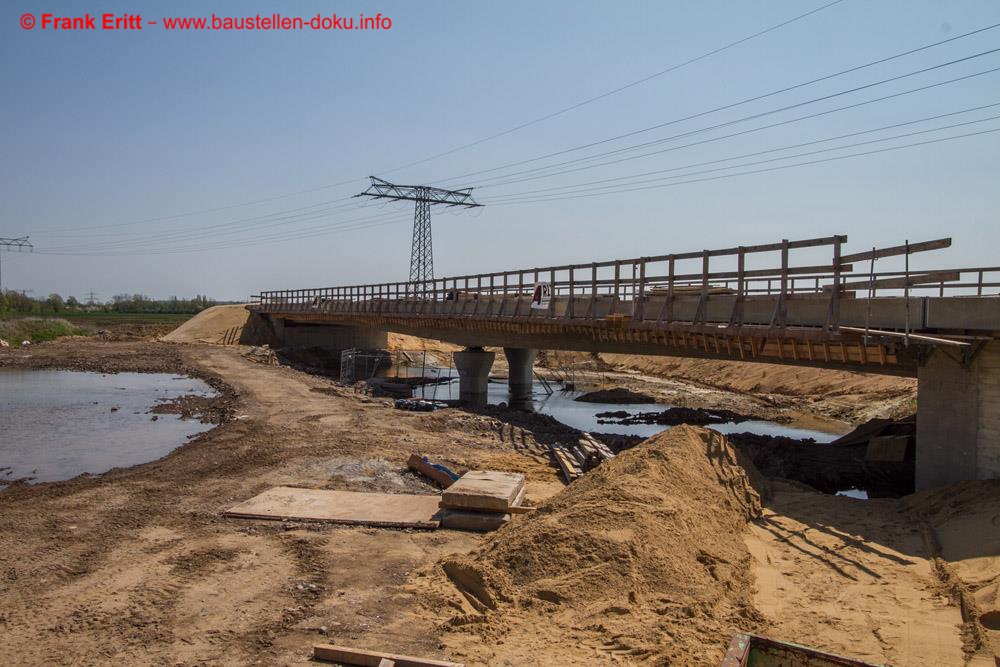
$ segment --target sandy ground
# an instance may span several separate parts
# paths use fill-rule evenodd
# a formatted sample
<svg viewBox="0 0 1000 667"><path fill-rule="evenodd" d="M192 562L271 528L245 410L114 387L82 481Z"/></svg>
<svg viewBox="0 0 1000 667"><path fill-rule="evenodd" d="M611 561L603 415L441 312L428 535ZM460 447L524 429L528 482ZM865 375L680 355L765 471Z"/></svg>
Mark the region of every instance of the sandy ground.
<svg viewBox="0 0 1000 667"><path fill-rule="evenodd" d="M528 657L498 632L487 640L440 622L409 587L417 573L449 555L468 553L483 543L482 536L445 530L422 532L222 519L220 511L277 484L429 494L435 490L403 469L410 452L421 451L458 469L487 468L526 472L531 500L541 502L562 488L554 469L540 454L531 420L450 410L427 414L393 411L388 402L358 395L317 377L244 359L238 347L73 341L0 351L0 366L186 372L226 383L233 419L200 436L159 461L98 476L35 486L17 485L0 492L0 625L6 664L265 665L303 664L317 641L466 661L470 665L554 664ZM888 500L870 504L797 490L780 488L746 538L760 592L755 598L767 634L902 665L962 665L976 650L968 636L995 622L986 610L972 627L963 618L960 588L988 604L999 569L995 560L975 560L977 586L947 581L934 556L919 532L931 509ZM607 650L616 640L608 634L606 645L572 651L577 664L632 664L647 660ZM574 641L554 629L539 639L555 644ZM1000 502L979 511L983 521L994 522Z"/></svg>
<svg viewBox="0 0 1000 667"><path fill-rule="evenodd" d="M931 548L926 543L920 523L908 518L895 500L859 500L825 495L779 482L761 520L752 525L746 543L754 557L757 585L756 606L772 624L770 635L874 662L898 665L955 665L964 663L963 638L957 626L963 619L934 571Z"/></svg>

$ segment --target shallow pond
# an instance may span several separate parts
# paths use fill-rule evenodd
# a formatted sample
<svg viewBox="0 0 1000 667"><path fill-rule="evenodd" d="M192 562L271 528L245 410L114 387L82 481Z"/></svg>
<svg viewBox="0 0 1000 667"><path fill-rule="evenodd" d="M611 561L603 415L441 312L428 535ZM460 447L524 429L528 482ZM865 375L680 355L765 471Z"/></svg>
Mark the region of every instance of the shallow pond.
<svg viewBox="0 0 1000 667"><path fill-rule="evenodd" d="M66 371L0 369L0 480L26 478L37 482L63 480L84 473L98 474L114 467L126 467L158 459L182 444L189 438L213 427L195 420L183 420L172 414L149 415L149 410L160 402L185 395L214 396L216 391L200 380L168 374L129 373L109 374Z"/></svg>

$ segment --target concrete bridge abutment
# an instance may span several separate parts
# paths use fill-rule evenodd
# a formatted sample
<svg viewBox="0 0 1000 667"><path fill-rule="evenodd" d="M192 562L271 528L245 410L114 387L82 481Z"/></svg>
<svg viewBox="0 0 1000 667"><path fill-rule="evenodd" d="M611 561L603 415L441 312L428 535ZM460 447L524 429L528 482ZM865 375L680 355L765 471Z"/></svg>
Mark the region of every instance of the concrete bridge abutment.
<svg viewBox="0 0 1000 667"><path fill-rule="evenodd" d="M384 350L388 345L388 332L373 328L348 325L302 323L268 315L252 314L239 341L244 344L259 345L267 344L272 347L295 351L309 349L318 351L323 358L327 360L331 369L339 367L340 352L347 349Z"/></svg>
<svg viewBox="0 0 1000 667"><path fill-rule="evenodd" d="M960 348L937 348L918 370L915 486L917 491L966 480L1000 478L1000 341L988 341L972 355L964 357Z"/></svg>
<svg viewBox="0 0 1000 667"><path fill-rule="evenodd" d="M527 348L511 348L505 347L504 353L509 365L508 384L510 397L508 405L512 408L522 410L533 410L532 400L533 378L534 374L533 366L538 350Z"/></svg>
<svg viewBox="0 0 1000 667"><path fill-rule="evenodd" d="M459 396L461 404L471 407L483 407L487 405L489 375L496 356L494 352L488 352L479 346L453 353L454 363L459 375Z"/></svg>

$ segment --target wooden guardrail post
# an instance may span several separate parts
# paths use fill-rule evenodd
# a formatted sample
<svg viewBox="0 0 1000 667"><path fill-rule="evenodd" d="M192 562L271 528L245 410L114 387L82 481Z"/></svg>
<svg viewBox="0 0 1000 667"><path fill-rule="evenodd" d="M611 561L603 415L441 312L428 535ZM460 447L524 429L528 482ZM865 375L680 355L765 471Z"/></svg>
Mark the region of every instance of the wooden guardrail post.
<svg viewBox="0 0 1000 667"><path fill-rule="evenodd" d="M827 320L827 329L831 331L838 331L840 324L840 308L841 274L842 261L841 244L842 244L841 237L837 237L834 242L833 268L833 284L831 292L831 297Z"/></svg>
<svg viewBox="0 0 1000 667"><path fill-rule="evenodd" d="M615 313L619 301L620 295L619 291L620 289L620 277L621 261L614 261L614 284L613 286L614 292L610 309L610 313Z"/></svg>
<svg viewBox="0 0 1000 667"><path fill-rule="evenodd" d="M741 245L738 250L737 287L736 294L729 322L730 326L741 327L743 322L743 310L746 287L745 278L745 265L746 249Z"/></svg>
<svg viewBox="0 0 1000 667"><path fill-rule="evenodd" d="M574 314L574 305L573 301L574 297L574 266L569 266L569 293L566 311L565 312L565 319L572 319Z"/></svg>
<svg viewBox="0 0 1000 667"><path fill-rule="evenodd" d="M638 295L634 298L633 305L633 319L637 321L642 321L644 314L645 286L646 276L646 270L647 258L640 258L639 272Z"/></svg>
<svg viewBox="0 0 1000 667"><path fill-rule="evenodd" d="M547 313L548 317L554 317L556 300L556 273L554 268L550 270L550 296L549 305Z"/></svg>
<svg viewBox="0 0 1000 667"><path fill-rule="evenodd" d="M780 290L770 324L771 327L778 326L784 329L787 318L786 299L788 284L789 242L789 240L783 238L781 250Z"/></svg>
<svg viewBox="0 0 1000 667"><path fill-rule="evenodd" d="M693 320L693 323L703 323L706 318L705 311L707 304L709 284L710 264L710 254L709 250L705 249L702 254L702 263L701 286L699 300Z"/></svg>

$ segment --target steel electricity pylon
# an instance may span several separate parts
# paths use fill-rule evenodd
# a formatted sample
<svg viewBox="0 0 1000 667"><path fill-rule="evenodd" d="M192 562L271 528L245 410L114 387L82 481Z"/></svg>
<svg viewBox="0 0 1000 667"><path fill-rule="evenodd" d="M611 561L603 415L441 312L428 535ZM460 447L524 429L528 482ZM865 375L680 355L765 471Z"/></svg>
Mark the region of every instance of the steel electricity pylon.
<svg viewBox="0 0 1000 667"><path fill-rule="evenodd" d="M474 201L471 195L472 187L459 190L450 190L428 186L398 185L370 175L371 183L369 188L355 196L366 196L374 198L415 201L415 208L409 280L414 283L425 283L434 279L430 206L436 204L473 208L483 206Z"/></svg>
<svg viewBox="0 0 1000 667"><path fill-rule="evenodd" d="M12 251L16 249L19 252L26 250L30 252L34 246L28 241L29 237L25 236L20 238L0 238L0 294L3 294L2 269L2 251Z"/></svg>

